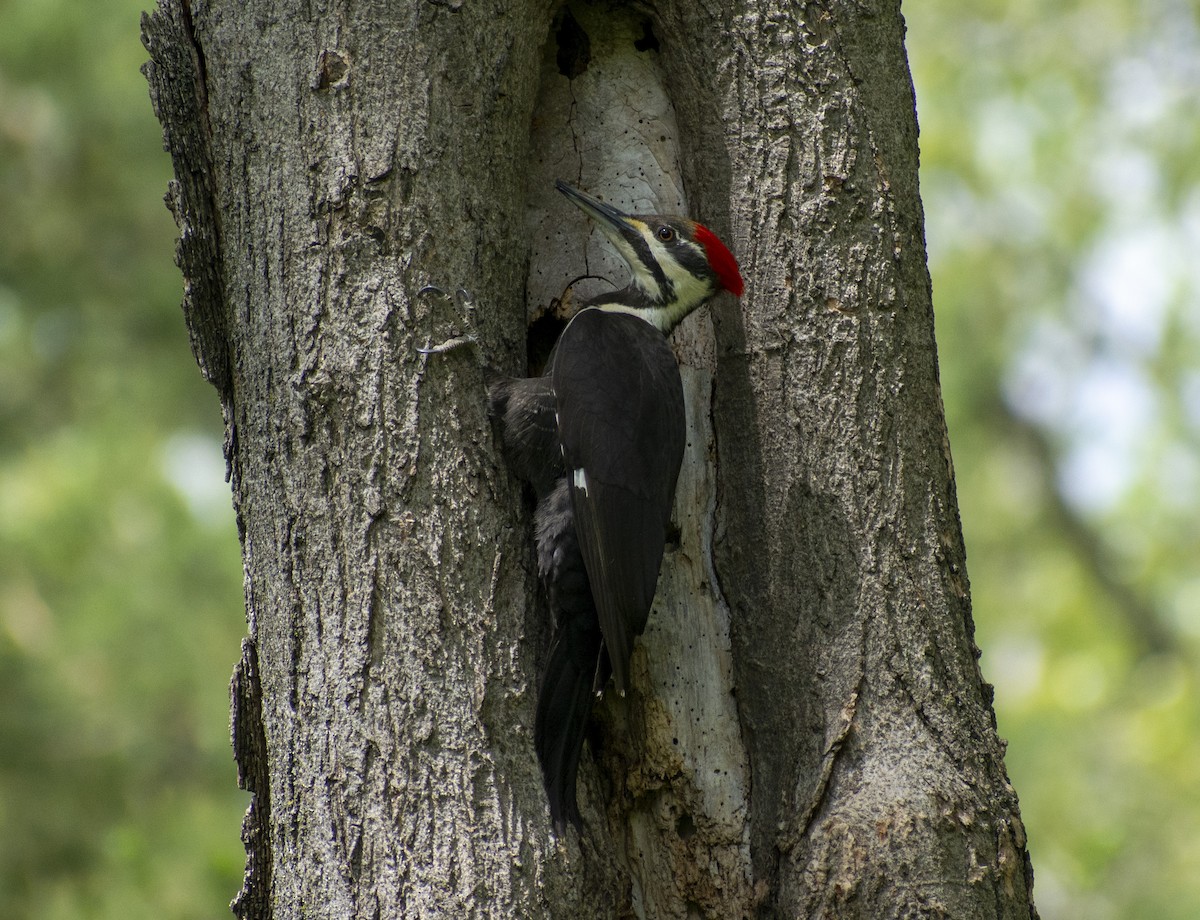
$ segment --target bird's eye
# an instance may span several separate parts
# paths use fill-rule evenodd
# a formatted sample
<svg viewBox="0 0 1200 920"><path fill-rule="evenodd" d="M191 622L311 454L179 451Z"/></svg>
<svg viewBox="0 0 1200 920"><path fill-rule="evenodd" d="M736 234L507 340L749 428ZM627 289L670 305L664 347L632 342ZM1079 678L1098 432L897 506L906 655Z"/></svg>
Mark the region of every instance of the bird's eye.
<svg viewBox="0 0 1200 920"><path fill-rule="evenodd" d="M663 226L659 227L656 234L658 239L664 243L672 241L675 237L675 232L670 226Z"/></svg>

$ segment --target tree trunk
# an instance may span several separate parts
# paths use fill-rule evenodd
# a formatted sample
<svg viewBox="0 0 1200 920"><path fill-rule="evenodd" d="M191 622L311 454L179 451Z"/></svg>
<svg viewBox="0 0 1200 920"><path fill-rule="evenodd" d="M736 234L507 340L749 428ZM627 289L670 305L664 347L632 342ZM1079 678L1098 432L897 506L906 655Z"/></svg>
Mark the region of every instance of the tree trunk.
<svg viewBox="0 0 1200 920"><path fill-rule="evenodd" d="M240 917L1033 917L1031 868L973 638L964 557L938 382L917 180L916 126L898 5L662 0L651 4L434 1L286 5L165 0L143 23L151 91L178 177L167 197L180 225L185 314L201 368L220 393L227 429L227 455L244 554L249 635L234 680L234 744L241 782L255 794L245 827L247 878L233 909ZM679 543L669 545L650 626L634 654L634 693L601 703L579 781L586 832L553 836L532 746L533 703L549 626L533 572L528 502L500 459L486 415L481 360L515 374L526 366L527 328L576 275L613 271L551 186L557 176L637 210L688 210L730 242L749 285L743 302L721 299L675 334L689 403L689 449L676 503ZM427 358L414 349L474 330L481 345ZM478 307L417 293L429 283L472 291Z"/></svg>

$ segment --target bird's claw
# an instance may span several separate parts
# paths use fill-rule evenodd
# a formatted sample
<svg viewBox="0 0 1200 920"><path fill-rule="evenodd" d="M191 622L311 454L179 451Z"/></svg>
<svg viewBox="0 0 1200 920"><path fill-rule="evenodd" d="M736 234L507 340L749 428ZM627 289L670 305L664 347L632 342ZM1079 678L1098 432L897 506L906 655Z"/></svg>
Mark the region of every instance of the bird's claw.
<svg viewBox="0 0 1200 920"><path fill-rule="evenodd" d="M464 318L472 325L472 315L476 305L474 300L468 291L460 287L451 295L437 285L426 285L417 292L417 297L435 295L447 301L453 301L458 308L464 312ZM455 336L437 345L430 344L414 349L418 353L425 356L443 354L465 345L479 345L478 339L474 332L462 335Z"/></svg>
<svg viewBox="0 0 1200 920"><path fill-rule="evenodd" d="M457 288L452 297L443 289L435 285L426 285L417 292L417 296L437 295L448 301L453 299L459 307L469 312L474 311L476 305L473 297L463 288Z"/></svg>
<svg viewBox="0 0 1200 920"><path fill-rule="evenodd" d="M470 335L458 336L450 339L437 345L430 345L423 347L419 347L415 349L419 354L425 355L442 354L465 345L478 345L478 340L476 336L472 334Z"/></svg>

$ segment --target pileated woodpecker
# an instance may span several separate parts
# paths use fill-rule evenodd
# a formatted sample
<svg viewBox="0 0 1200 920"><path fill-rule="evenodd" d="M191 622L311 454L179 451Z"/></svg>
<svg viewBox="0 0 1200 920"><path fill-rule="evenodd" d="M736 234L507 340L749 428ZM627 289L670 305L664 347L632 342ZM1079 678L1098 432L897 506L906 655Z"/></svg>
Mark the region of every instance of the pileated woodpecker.
<svg viewBox="0 0 1200 920"><path fill-rule="evenodd" d="M515 472L534 486L538 499L534 522L538 568L554 618L553 636L537 702L535 742L555 827L561 833L567 820L582 827L576 797L576 774L591 708L611 677L619 694L628 691L632 641L644 631L656 588L685 441L684 398L679 370L666 337L682 319L722 289L740 297L743 286L736 259L708 228L682 217L628 215L559 181L556 187L595 221L632 271L627 287L586 300L561 333L543 377L496 379L489 388L489 407Z"/></svg>

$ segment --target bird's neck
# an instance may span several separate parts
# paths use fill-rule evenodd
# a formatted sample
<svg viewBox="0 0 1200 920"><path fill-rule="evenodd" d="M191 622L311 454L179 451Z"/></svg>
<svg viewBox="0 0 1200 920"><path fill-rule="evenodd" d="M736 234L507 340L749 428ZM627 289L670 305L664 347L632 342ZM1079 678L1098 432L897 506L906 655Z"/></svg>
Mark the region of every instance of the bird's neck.
<svg viewBox="0 0 1200 920"><path fill-rule="evenodd" d="M667 335L688 315L705 302L713 293L710 287L698 281L683 292L684 296L673 296L663 300L656 299L639 286L633 284L621 290L608 292L589 299L582 305L583 309L592 308L614 313L625 313L637 316Z"/></svg>

